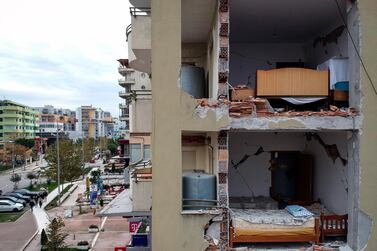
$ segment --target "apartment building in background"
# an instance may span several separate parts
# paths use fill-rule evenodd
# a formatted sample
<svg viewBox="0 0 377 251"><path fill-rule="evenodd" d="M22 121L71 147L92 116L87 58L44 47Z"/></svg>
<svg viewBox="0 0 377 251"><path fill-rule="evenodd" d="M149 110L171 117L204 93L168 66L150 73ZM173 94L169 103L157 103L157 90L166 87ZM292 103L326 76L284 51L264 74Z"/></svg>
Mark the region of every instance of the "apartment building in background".
<svg viewBox="0 0 377 251"><path fill-rule="evenodd" d="M65 133L61 134L68 138L75 138L75 133L76 117L75 112L68 109L56 108L50 105L46 105L42 107L35 107L34 110L38 111L38 117L39 131L37 135L42 138L55 138L57 130Z"/></svg>
<svg viewBox="0 0 377 251"><path fill-rule="evenodd" d="M30 107L13 101L7 100L0 100L0 141L7 140L13 140L17 138L35 138L38 132L38 119L37 112Z"/></svg>
<svg viewBox="0 0 377 251"><path fill-rule="evenodd" d="M76 132L79 137L96 138L103 137L109 137L113 134L114 126L114 122L112 117L110 113L104 111L100 108L96 108L90 105L91 106L82 106L76 109Z"/></svg>
<svg viewBox="0 0 377 251"><path fill-rule="evenodd" d="M130 159L131 163L141 160L150 160L152 121L152 94L150 80L148 73L137 71L130 67L128 59L118 59L119 64L118 71L122 76L118 81L119 85L124 88L124 91L120 91L119 96L125 101L119 105L120 111L120 121L124 122L125 126L125 130L129 133L130 153ZM129 55L133 53L129 50Z"/></svg>
<svg viewBox="0 0 377 251"><path fill-rule="evenodd" d="M152 200L152 250L227 250L234 246L248 248L251 244L283 242L287 248L292 242L319 243L320 238L329 241L328 235L338 235L351 250L377 250L377 203L374 197L377 190L374 154L377 150L376 117L377 98L376 83L377 75L375 45L376 38L377 8L375 1L327 0L288 1L236 0L212 0L206 1L176 0L136 1L130 0L132 25L127 29L129 52L128 65L136 71L151 74L153 123L152 130L152 161L153 165ZM304 230L280 221L278 228L267 221L273 211L285 214L284 218L290 217L285 205L306 206L315 213ZM313 205L321 209L315 212ZM325 210L328 218L322 216ZM335 223L333 228L325 227Z"/></svg>

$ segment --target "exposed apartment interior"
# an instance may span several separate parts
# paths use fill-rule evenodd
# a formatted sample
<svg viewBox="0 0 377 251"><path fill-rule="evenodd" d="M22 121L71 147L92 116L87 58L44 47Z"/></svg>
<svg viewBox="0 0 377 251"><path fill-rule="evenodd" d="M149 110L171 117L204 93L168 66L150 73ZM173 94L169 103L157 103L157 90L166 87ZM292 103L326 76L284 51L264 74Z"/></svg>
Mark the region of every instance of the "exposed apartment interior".
<svg viewBox="0 0 377 251"><path fill-rule="evenodd" d="M182 1L182 65L180 77L181 88L199 102L195 114L207 119L211 110L217 122L225 116L229 118L228 124L216 132L182 132L183 210L220 209L223 195L227 195L228 224L228 243L234 247L249 247L258 243L318 243L326 241L342 241L353 246L357 236L356 215L358 187L358 113L360 102L360 63L358 55L359 23L358 12L353 0L268 0L233 0L229 1ZM298 224L294 212L287 210L287 205L290 210L304 210L305 215ZM208 183L191 183L196 177ZM204 191L192 192L191 187ZM220 142L224 132L226 142ZM222 160L227 160L227 167L223 166ZM194 193L201 193L195 198Z"/></svg>

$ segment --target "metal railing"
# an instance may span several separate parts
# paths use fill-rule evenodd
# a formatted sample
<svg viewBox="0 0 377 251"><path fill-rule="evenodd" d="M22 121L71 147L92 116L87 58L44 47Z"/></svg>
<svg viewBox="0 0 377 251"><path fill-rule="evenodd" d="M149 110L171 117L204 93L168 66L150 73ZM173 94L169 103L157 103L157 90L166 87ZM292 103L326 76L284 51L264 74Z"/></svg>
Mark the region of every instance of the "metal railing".
<svg viewBox="0 0 377 251"><path fill-rule="evenodd" d="M132 31L132 26L133 25L129 24L126 29L126 40L128 43L129 36Z"/></svg>
<svg viewBox="0 0 377 251"><path fill-rule="evenodd" d="M146 16L150 15L151 11L151 8L149 7L130 7L130 14L135 17L138 16Z"/></svg>

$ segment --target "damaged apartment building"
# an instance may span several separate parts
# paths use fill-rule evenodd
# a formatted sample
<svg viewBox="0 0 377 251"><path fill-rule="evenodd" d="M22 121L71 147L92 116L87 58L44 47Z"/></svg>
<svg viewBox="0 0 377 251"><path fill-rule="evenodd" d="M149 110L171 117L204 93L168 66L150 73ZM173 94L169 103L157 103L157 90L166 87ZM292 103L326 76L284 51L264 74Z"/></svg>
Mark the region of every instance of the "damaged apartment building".
<svg viewBox="0 0 377 251"><path fill-rule="evenodd" d="M153 171L152 194L152 246L154 250L245 250L260 247L295 247L319 250L377 250L377 228L374 222L377 216L377 204L375 200L377 171L374 156L377 151L375 126L377 122L376 62L377 56L374 44L377 38L377 4L372 0L357 1L353 0L175 0L129 1L133 6L131 39L129 46L133 52L128 61L133 69L150 74L153 89L152 100L152 155Z"/></svg>

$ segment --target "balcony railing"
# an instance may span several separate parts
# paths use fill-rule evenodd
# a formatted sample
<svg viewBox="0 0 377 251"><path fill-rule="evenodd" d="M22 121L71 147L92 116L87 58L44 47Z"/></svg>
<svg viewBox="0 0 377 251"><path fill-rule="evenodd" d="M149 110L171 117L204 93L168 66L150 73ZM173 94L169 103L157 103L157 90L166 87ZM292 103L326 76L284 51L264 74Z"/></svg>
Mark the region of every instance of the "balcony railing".
<svg viewBox="0 0 377 251"><path fill-rule="evenodd" d="M130 85L135 83L135 78L125 77L126 78L122 78L118 79L119 85L123 86L126 85Z"/></svg>
<svg viewBox="0 0 377 251"><path fill-rule="evenodd" d="M126 40L128 43L129 35L131 34L132 30L132 26L133 25L129 24L126 29Z"/></svg>
<svg viewBox="0 0 377 251"><path fill-rule="evenodd" d="M135 17L138 16L146 16L150 15L151 11L151 8L149 7L130 7L130 14Z"/></svg>
<svg viewBox="0 0 377 251"><path fill-rule="evenodd" d="M120 103L119 106L120 109L125 109L129 107L128 104L122 103Z"/></svg>

